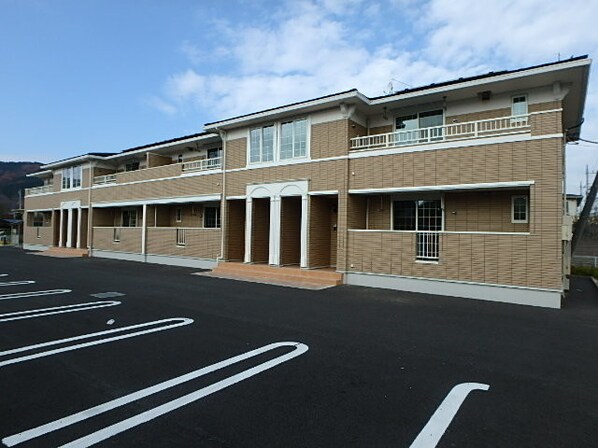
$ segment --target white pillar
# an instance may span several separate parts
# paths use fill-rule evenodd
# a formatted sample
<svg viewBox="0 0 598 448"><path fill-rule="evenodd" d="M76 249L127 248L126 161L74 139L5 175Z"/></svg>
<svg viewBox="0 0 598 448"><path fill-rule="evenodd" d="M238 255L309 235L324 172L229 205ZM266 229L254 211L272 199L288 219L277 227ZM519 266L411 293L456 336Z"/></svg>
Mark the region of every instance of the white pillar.
<svg viewBox="0 0 598 448"><path fill-rule="evenodd" d="M246 197L246 207L245 230L245 244L244 263L251 263L252 232L252 204L253 202L251 197Z"/></svg>
<svg viewBox="0 0 598 448"><path fill-rule="evenodd" d="M146 253L147 231L147 204L143 204L142 213L142 234L141 251L144 256Z"/></svg>
<svg viewBox="0 0 598 448"><path fill-rule="evenodd" d="M309 198L307 194L302 195L301 217L301 221L300 242L301 246L300 253L300 268L308 268L308 237L309 215Z"/></svg>
<svg viewBox="0 0 598 448"><path fill-rule="evenodd" d="M60 209L60 213L59 232L59 247L63 247L64 245L64 234L63 230L65 226L64 221L64 209Z"/></svg>
<svg viewBox="0 0 598 448"><path fill-rule="evenodd" d="M81 248L81 235L82 215L82 210L80 207L76 210L78 211L77 219L76 238L76 248Z"/></svg>
<svg viewBox="0 0 598 448"><path fill-rule="evenodd" d="M281 227L281 197L277 195L270 198L270 227L269 250L269 265L280 265L280 249Z"/></svg>
<svg viewBox="0 0 598 448"><path fill-rule="evenodd" d="M72 236L73 216L72 209L66 209L67 217L67 230L66 243L66 247L71 248L72 246Z"/></svg>

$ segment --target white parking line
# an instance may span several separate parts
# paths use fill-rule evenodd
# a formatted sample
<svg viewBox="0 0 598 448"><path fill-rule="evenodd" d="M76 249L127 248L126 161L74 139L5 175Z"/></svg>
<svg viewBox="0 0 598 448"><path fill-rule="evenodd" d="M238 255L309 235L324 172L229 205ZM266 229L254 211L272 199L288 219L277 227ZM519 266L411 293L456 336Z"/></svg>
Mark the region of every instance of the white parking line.
<svg viewBox="0 0 598 448"><path fill-rule="evenodd" d="M0 282L0 287L9 286L14 286L21 285L32 284L36 283L35 281L31 280L26 280L22 281L16 281L4 282Z"/></svg>
<svg viewBox="0 0 598 448"><path fill-rule="evenodd" d="M438 443L453 419L462 404L471 391L480 390L487 391L490 385L478 383L462 383L453 387L425 426L411 445L410 448L431 448L436 447Z"/></svg>
<svg viewBox="0 0 598 448"><path fill-rule="evenodd" d="M124 332L130 330L175 322L170 324L159 326L145 330L136 331L122 335L99 339L78 344L69 345L59 348L10 359L4 361L0 361L0 367L31 360L56 354L124 339L151 333L175 328L193 323L193 319L185 318L171 318L109 330L86 334L74 337L51 341L18 348L0 352L0 358L9 355L30 351L40 348L63 344L71 342L94 338L100 336Z"/></svg>
<svg viewBox="0 0 598 448"><path fill-rule="evenodd" d="M4 294L0 295L0 300L7 300L24 298L29 297L33 297L49 295L62 294L69 293L73 291L69 289L56 289L54 290L32 291L28 292L8 294Z"/></svg>
<svg viewBox="0 0 598 448"><path fill-rule="evenodd" d="M0 314L0 322L5 322L46 316L64 313L74 312L99 308L114 306L122 304L118 301L97 301L95 302L91 302L62 306L15 312L10 313Z"/></svg>
<svg viewBox="0 0 598 448"><path fill-rule="evenodd" d="M270 344L172 379L88 409L20 433L2 439L2 443L10 447L69 426L162 391L192 380L218 370L281 347L294 347L293 351L275 358L181 397L102 429L66 444L62 447L88 447L113 436L163 415L244 380L299 356L308 351L308 346L304 344L295 342L279 342Z"/></svg>
<svg viewBox="0 0 598 448"><path fill-rule="evenodd" d="M8 276L9 275L5 273L1 273L3 274L0 274L0 277Z"/></svg>

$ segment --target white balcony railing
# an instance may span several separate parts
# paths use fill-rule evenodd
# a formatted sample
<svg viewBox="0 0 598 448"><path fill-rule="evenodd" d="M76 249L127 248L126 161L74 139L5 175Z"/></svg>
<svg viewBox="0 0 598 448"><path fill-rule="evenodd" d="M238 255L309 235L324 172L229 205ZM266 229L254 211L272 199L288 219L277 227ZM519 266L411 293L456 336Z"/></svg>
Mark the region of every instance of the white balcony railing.
<svg viewBox="0 0 598 448"><path fill-rule="evenodd" d="M94 185L101 185L115 183L116 181L116 174L108 174L110 175L106 175L98 176L94 177L94 182L93 180Z"/></svg>
<svg viewBox="0 0 598 448"><path fill-rule="evenodd" d="M512 116L458 123L453 123L440 126L408 130L404 130L388 133L351 138L351 150L376 149L433 143L451 140L471 139L524 132L530 128L529 115Z"/></svg>
<svg viewBox="0 0 598 448"><path fill-rule="evenodd" d="M45 185L37 187L27 188L25 190L25 196L30 196L42 194L52 192L53 190L53 186L54 185L50 184L49 185Z"/></svg>
<svg viewBox="0 0 598 448"><path fill-rule="evenodd" d="M416 232L416 257L418 260L431 261L437 261L439 258L439 250L440 236L439 232L429 232Z"/></svg>
<svg viewBox="0 0 598 448"><path fill-rule="evenodd" d="M215 158L205 159L187 162L182 163L182 171L199 171L215 169L219 169L221 166L221 160L220 156Z"/></svg>

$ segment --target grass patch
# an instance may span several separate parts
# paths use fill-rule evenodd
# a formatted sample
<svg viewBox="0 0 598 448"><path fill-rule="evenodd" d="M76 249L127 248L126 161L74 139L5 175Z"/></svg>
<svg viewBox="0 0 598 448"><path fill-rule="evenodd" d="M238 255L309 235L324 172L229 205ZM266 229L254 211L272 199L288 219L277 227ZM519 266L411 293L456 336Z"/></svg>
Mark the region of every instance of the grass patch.
<svg viewBox="0 0 598 448"><path fill-rule="evenodd" d="M594 267L586 266L572 266L571 269L571 275L591 276L598 279L598 268Z"/></svg>

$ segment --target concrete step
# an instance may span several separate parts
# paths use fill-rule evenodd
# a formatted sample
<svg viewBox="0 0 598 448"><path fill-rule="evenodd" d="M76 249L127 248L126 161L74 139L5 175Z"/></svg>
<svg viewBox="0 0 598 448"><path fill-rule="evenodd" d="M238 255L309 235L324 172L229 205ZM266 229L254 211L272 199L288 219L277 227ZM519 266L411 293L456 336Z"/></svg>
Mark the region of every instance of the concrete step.
<svg viewBox="0 0 598 448"><path fill-rule="evenodd" d="M82 249L59 247L52 247L42 252L37 252L36 255L48 256L53 257L63 258L80 257L88 257L88 249Z"/></svg>
<svg viewBox="0 0 598 448"><path fill-rule="evenodd" d="M319 289L341 285L343 278L341 274L331 270L304 270L297 267L280 267L258 264L251 264L228 262L222 262L208 275L217 277L288 286L312 289Z"/></svg>

